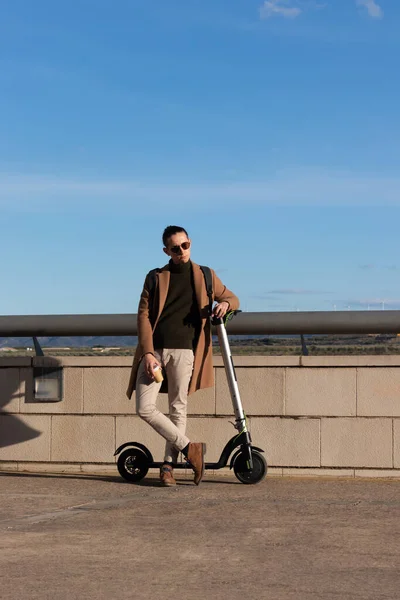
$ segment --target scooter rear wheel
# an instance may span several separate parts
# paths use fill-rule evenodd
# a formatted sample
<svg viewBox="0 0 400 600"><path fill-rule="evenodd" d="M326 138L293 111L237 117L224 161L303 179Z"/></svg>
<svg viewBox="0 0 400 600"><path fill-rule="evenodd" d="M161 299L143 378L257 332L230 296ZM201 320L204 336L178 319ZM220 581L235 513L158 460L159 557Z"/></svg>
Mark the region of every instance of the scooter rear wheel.
<svg viewBox="0 0 400 600"><path fill-rule="evenodd" d="M246 457L242 452L238 455L234 463L233 468L235 475L240 482L246 484L257 484L265 478L267 471L267 463L263 455L257 451L252 449L251 454L252 452L253 469L250 471L246 470Z"/></svg>
<svg viewBox="0 0 400 600"><path fill-rule="evenodd" d="M130 482L137 482L145 477L149 469L149 462L148 458L144 452L137 448L129 448L119 455L117 463L117 467L120 474L124 479Z"/></svg>

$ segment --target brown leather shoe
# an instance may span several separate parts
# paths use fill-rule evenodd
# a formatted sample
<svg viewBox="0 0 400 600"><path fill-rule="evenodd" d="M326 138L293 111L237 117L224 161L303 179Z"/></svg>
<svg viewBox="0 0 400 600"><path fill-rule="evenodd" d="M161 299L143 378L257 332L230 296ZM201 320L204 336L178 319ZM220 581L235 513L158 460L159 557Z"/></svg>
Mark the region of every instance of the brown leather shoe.
<svg viewBox="0 0 400 600"><path fill-rule="evenodd" d="M204 457L206 450L206 446L204 443L200 443L190 442L189 445L187 458L191 465L195 473L194 478L194 484L199 485L203 477L205 468Z"/></svg>
<svg viewBox="0 0 400 600"><path fill-rule="evenodd" d="M160 471L160 479L161 485L168 487L177 485L176 484L176 480L174 479L173 472L173 468L169 465L165 464L161 466Z"/></svg>

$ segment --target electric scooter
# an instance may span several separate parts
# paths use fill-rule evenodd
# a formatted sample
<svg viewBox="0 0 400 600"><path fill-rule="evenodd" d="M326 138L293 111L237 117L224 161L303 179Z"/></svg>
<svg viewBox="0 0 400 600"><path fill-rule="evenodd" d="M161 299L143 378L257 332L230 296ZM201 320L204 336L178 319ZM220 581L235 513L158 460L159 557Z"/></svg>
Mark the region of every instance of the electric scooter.
<svg viewBox="0 0 400 600"><path fill-rule="evenodd" d="M223 318L212 317L212 324L216 328L234 411L235 417L234 427L239 432L227 442L217 462L205 462L205 470L213 469L217 470L226 467L230 457L229 468L233 470L238 480L245 484L255 484L263 480L267 473L267 463L263 455L263 450L252 445L250 433L247 428L246 418L243 410L225 324L229 320L240 311L231 311ZM149 449L144 445L138 442L127 442L118 447L113 456L119 455L117 462L117 467L120 474L124 479L130 482L137 482L143 479L150 468L160 468L163 462L155 462ZM173 469L190 468L190 463L186 461L173 464Z"/></svg>

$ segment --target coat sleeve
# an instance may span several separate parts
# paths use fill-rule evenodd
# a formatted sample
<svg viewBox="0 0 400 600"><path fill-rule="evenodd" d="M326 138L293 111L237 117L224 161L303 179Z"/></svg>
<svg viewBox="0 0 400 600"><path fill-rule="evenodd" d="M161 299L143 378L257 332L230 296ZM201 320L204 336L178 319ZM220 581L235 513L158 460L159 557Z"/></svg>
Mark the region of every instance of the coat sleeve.
<svg viewBox="0 0 400 600"><path fill-rule="evenodd" d="M239 309L239 300L237 296L225 286L212 269L213 288L214 294L214 298L218 303L223 302L229 302L229 310L235 310Z"/></svg>
<svg viewBox="0 0 400 600"><path fill-rule="evenodd" d="M154 354L152 327L150 319L149 306L149 275L147 275L144 284L139 303L137 321L138 341L142 351L142 356L149 352Z"/></svg>

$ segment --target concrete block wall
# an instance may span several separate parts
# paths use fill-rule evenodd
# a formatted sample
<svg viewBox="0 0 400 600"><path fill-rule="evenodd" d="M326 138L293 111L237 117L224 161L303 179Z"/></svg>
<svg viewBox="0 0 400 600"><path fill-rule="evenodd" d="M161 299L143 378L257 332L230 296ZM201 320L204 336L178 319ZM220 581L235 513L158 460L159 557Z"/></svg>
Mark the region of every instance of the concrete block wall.
<svg viewBox="0 0 400 600"><path fill-rule="evenodd" d="M247 356L234 358L238 383L254 444L264 449L271 473L277 475L307 475L391 477L400 477L400 357L393 356L305 357L271 357ZM164 443L156 433L136 416L134 400L128 400L125 395L132 359L128 357L65 357L56 359L38 358L0 358L0 469L14 470L87 471L116 471L114 453L116 447L126 441L140 441L150 448L156 460L162 460ZM189 398L188 436L207 443L207 461L217 460L226 441L236 433L231 424L233 412L222 359L214 357L215 387L199 392ZM50 362L63 366L64 394L62 402L37 402L33 395L33 368ZM167 397L161 394L159 402L160 409L168 413Z"/></svg>

